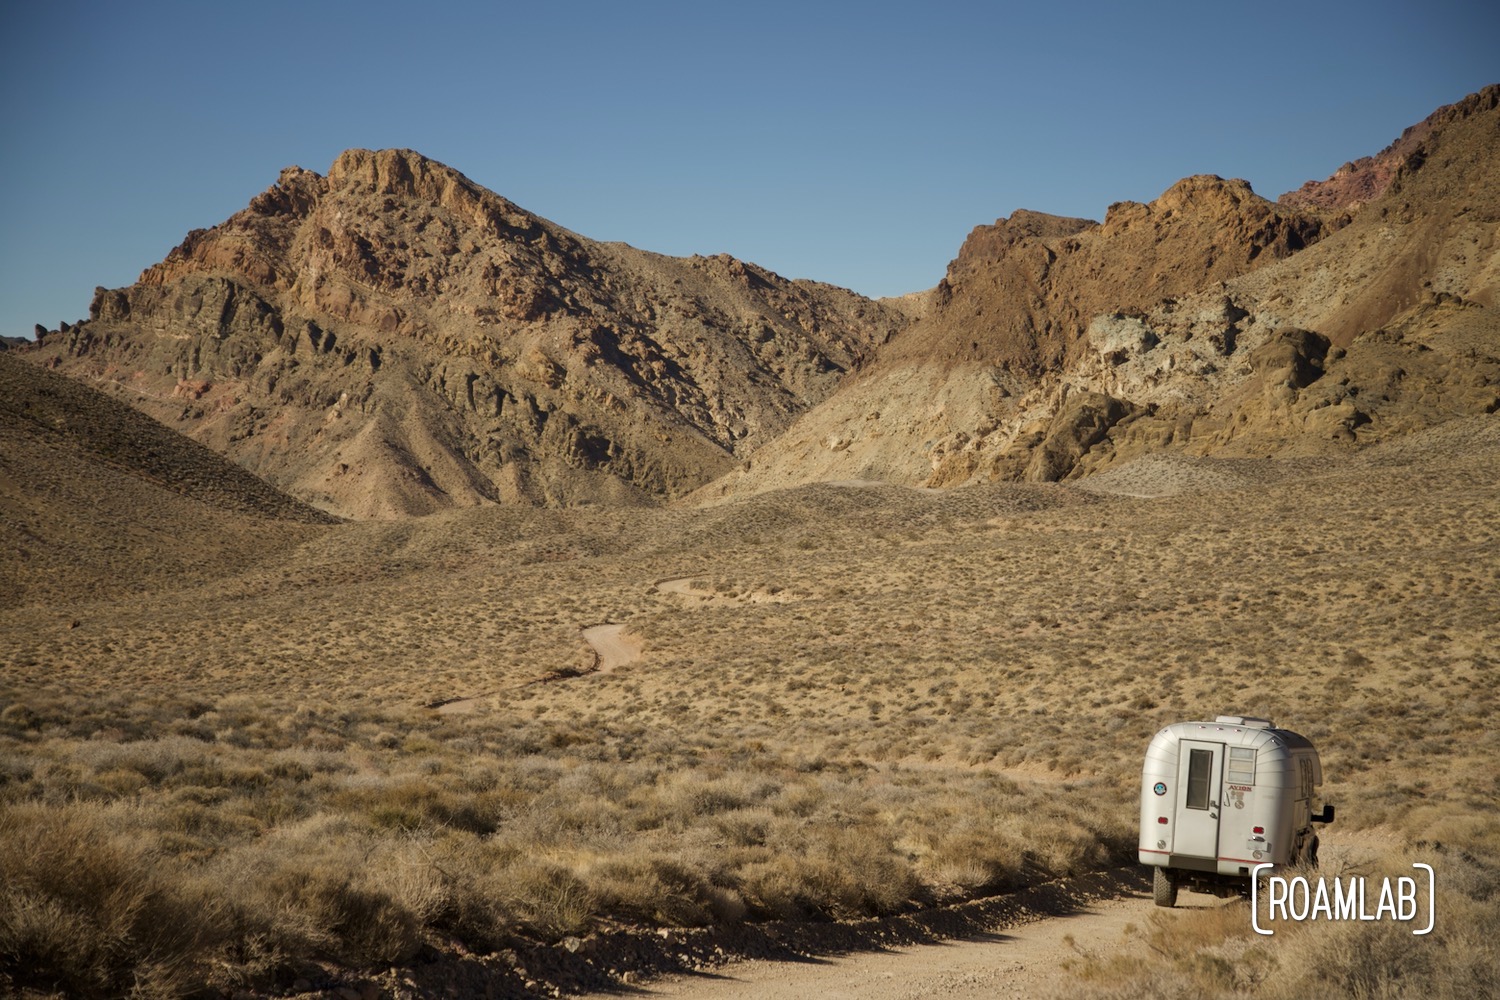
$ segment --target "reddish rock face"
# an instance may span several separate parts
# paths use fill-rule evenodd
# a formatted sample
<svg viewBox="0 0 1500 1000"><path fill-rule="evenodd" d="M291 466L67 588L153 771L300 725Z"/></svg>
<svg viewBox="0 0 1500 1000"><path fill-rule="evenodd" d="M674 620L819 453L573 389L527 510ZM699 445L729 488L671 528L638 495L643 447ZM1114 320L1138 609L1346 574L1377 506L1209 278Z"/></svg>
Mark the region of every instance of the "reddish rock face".
<svg viewBox="0 0 1500 1000"><path fill-rule="evenodd" d="M1346 163L1327 179L1320 181L1309 180L1298 189L1280 196L1277 203L1288 206L1313 209L1336 213L1353 211L1378 198L1385 192L1404 165L1420 154L1424 141L1433 133L1470 114L1486 101L1494 99L1495 88L1491 87L1460 102L1440 108L1423 121L1405 129L1397 140L1377 154Z"/></svg>
<svg viewBox="0 0 1500 1000"><path fill-rule="evenodd" d="M494 500L552 503L669 498L709 481L783 429L909 320L904 314L841 289L787 279L728 257L676 259L585 239L525 211L450 168L407 150L349 150L325 176L292 166L243 210L212 229L196 230L131 288L97 291L89 321L47 341L64 370L108 377L128 369L131 401L287 489L343 514L393 516Z"/></svg>

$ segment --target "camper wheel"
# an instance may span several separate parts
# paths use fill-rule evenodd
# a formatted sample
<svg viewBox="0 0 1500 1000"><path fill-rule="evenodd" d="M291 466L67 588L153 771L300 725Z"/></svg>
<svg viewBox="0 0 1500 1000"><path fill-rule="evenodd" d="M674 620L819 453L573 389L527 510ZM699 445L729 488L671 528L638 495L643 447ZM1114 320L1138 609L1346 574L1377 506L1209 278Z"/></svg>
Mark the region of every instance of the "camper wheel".
<svg viewBox="0 0 1500 1000"><path fill-rule="evenodd" d="M1160 907L1174 907L1177 899L1178 887L1177 881L1165 867L1155 867L1153 880L1154 900L1155 904Z"/></svg>

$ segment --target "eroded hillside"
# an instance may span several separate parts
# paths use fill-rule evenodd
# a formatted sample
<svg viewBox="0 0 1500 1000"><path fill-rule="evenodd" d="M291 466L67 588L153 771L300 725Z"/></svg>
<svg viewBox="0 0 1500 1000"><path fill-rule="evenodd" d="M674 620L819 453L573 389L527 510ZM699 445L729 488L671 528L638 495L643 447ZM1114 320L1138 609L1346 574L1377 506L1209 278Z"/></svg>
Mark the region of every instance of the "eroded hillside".
<svg viewBox="0 0 1500 1000"><path fill-rule="evenodd" d="M0 552L0 590L11 608L60 598L81 601L178 588L275 560L297 542L318 534L314 526L332 524L337 519L291 498L217 454L123 404L74 381L0 352Z"/></svg>
<svg viewBox="0 0 1500 1000"><path fill-rule="evenodd" d="M1324 454L1395 437L1460 416L1495 412L1500 405L1500 259L1495 252L1500 210L1500 87L1489 88L1435 114L1382 157L1362 162L1360 191L1381 193L1363 208L1335 175L1323 189L1326 205L1294 197L1275 204L1254 194L1244 182L1203 176L1182 180L1149 205L1113 205L1103 225L1024 212L974 231L951 266L929 314L893 340L877 359L749 464L701 494L704 498L775 488L813 479L878 479L933 486L1011 479L1046 481L1085 476L1162 448L1198 455Z"/></svg>
<svg viewBox="0 0 1500 1000"><path fill-rule="evenodd" d="M88 321L44 335L40 359L109 390L303 499L352 516L396 516L494 501L549 503L648 501L677 495L720 475L833 390L841 377L907 321L904 314L839 288L789 280L726 256L680 259L585 239L525 211L453 170L412 152L351 150L338 158L326 177L293 166L244 210L212 229L196 231L130 288L97 291Z"/></svg>
<svg viewBox="0 0 1500 1000"><path fill-rule="evenodd" d="M392 517L489 502L634 504L695 494L705 500L818 480L873 479L938 487L995 480L1049 481L1090 475L1163 448L1198 455L1325 454L1386 439L1500 405L1496 173L1500 88L1491 87L1412 126L1394 145L1272 203L1238 180L1189 176L1148 204L1112 204L1102 224L1023 211L974 230L931 293L877 303L834 287L791 281L728 257L678 259L588 240L530 214L452 170L409 151L345 152L325 177L296 167L224 224L194 234L130 288L97 292L88 322L47 333L34 358L107 389L301 498L352 517Z"/></svg>

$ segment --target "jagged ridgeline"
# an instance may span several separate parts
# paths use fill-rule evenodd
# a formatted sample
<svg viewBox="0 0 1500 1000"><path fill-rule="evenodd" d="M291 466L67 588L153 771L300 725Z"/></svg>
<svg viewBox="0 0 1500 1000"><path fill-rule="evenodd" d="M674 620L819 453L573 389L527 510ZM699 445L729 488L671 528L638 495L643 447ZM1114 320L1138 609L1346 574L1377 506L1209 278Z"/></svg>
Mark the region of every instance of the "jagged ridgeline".
<svg viewBox="0 0 1500 1000"><path fill-rule="evenodd" d="M212 229L196 230L130 288L97 291L87 322L43 336L43 351L75 377L89 379L301 498L338 513L363 517L399 516L491 501L532 503L645 502L675 497L723 474L834 390L841 377L908 322L903 312L831 286L790 280L726 256L675 258L588 240L527 212L447 167L406 150L351 150L339 156L326 177L293 166L244 210Z"/></svg>
<svg viewBox="0 0 1500 1000"><path fill-rule="evenodd" d="M293 167L243 212L189 238L131 288L97 292L88 322L43 335L39 359L109 390L304 500L348 517L395 517L488 502L552 504L706 501L823 480L875 480L939 488L1000 480L1055 481L1093 476L1158 452L1227 457L1329 456L1500 408L1500 272L1494 239L1500 208L1500 85L1439 110L1384 150L1271 202L1241 180L1188 176L1150 203L1117 202L1100 222L1021 211L972 231L936 289L906 299L873 301L836 287L790 280L728 257L672 258L586 239L532 215L447 168L408 151L345 152L325 177Z"/></svg>
<svg viewBox="0 0 1500 1000"><path fill-rule="evenodd" d="M819 479L873 479L941 487L1001 480L1054 481L1088 477L1155 453L1235 457L1337 455L1452 420L1500 410L1500 261L1495 243L1500 203L1500 87L1490 87L1428 117L1381 154L1350 163L1327 179L1272 202L1241 181L1200 175L1177 182L1151 203L1112 204L1102 224L1023 211L973 231L935 290L927 312L783 436L701 495L732 496Z"/></svg>

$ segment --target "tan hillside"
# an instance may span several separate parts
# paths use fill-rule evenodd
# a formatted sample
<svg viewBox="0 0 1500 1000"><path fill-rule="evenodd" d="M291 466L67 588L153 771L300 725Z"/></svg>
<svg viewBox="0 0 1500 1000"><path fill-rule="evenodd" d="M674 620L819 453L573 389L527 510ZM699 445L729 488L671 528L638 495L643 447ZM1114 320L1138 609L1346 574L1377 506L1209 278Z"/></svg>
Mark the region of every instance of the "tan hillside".
<svg viewBox="0 0 1500 1000"><path fill-rule="evenodd" d="M1196 455L1325 454L1397 436L1462 415L1493 413L1500 402L1500 262L1494 242L1500 211L1500 87L1491 87L1434 116L1381 196L1348 220L1259 199L1241 182L1199 177L1183 180L1150 205L1114 205L1103 225L1022 213L975 231L951 266L930 313L892 341L874 362L739 471L700 493L704 499L813 480L872 479L937 486L1002 479L1054 480L1085 475L1164 448Z"/></svg>
<svg viewBox="0 0 1500 1000"><path fill-rule="evenodd" d="M722 474L834 389L841 376L907 321L905 312L830 286L789 280L726 256L679 259L586 239L536 217L442 165L403 149L341 154L326 177L293 166L244 210L212 229L196 231L130 288L98 291L86 322L45 335L39 358L109 390L306 501L351 516L395 516L496 501L564 504L605 500L632 503L675 496Z"/></svg>
<svg viewBox="0 0 1500 1000"><path fill-rule="evenodd" d="M217 454L95 390L0 351L0 588L9 607L64 597L77 601L182 586L283 557L288 546L315 533L309 525L332 524L335 519L282 493Z"/></svg>

